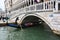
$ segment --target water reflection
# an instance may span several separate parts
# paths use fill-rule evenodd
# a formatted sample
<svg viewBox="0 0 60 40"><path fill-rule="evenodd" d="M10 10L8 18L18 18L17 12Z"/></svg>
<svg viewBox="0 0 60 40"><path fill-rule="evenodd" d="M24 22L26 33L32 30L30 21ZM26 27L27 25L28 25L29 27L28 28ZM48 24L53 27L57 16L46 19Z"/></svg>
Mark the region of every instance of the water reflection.
<svg viewBox="0 0 60 40"><path fill-rule="evenodd" d="M6 27L1 27L0 30L0 40L60 40L60 37L59 37L51 32L52 31L48 31L48 29L43 28L45 27L39 26L34 26L36 27L25 28L21 30L16 28Z"/></svg>

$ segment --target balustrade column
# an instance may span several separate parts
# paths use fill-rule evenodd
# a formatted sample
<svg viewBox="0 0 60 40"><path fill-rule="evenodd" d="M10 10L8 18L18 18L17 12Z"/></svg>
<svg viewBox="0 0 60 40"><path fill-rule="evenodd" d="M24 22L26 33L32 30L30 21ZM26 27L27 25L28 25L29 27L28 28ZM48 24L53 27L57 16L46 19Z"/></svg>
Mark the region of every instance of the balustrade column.
<svg viewBox="0 0 60 40"><path fill-rule="evenodd" d="M29 0L28 1L28 7L29 5Z"/></svg>
<svg viewBox="0 0 60 40"><path fill-rule="evenodd" d="M34 0L33 0L33 4L34 4Z"/></svg>
<svg viewBox="0 0 60 40"><path fill-rule="evenodd" d="M32 4L31 1L33 0L30 0L30 6Z"/></svg>
<svg viewBox="0 0 60 40"><path fill-rule="evenodd" d="M30 0L30 5L33 5L33 0Z"/></svg>
<svg viewBox="0 0 60 40"><path fill-rule="evenodd" d="M27 3L26 5L27 1L28 0L25 0L25 6L27 6Z"/></svg>
<svg viewBox="0 0 60 40"><path fill-rule="evenodd" d="M58 10L58 1L56 0L56 6L55 4L56 10L57 12Z"/></svg>
<svg viewBox="0 0 60 40"><path fill-rule="evenodd" d="M43 10L45 10L45 2L43 2Z"/></svg>

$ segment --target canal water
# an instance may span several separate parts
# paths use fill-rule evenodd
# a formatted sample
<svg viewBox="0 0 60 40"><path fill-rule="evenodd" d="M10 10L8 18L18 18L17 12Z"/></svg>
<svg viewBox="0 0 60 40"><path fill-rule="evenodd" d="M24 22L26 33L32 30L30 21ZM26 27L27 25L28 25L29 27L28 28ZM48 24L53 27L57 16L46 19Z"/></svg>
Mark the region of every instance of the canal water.
<svg viewBox="0 0 60 40"><path fill-rule="evenodd" d="M51 32L51 30L47 29L42 26L37 26L26 28L21 29L23 30L19 29L10 27L6 26L8 27L0 27L0 40L60 40L60 37Z"/></svg>

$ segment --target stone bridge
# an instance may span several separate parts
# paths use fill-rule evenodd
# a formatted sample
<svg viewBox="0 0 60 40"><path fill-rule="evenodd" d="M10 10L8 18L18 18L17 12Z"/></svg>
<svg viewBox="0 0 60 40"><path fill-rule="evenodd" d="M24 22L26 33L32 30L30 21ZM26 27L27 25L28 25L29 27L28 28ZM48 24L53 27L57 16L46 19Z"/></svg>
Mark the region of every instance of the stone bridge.
<svg viewBox="0 0 60 40"><path fill-rule="evenodd" d="M17 22L18 22L18 24L21 24L28 21L40 21L40 20L44 21L51 29L54 33L60 34L60 12L57 11L57 8L54 8L54 6L53 7L51 6L49 8L46 8L46 6L44 5L44 3L40 3L35 5L27 6L29 7L21 8L22 9L16 10L11 12L11 15L8 15L12 17L8 20L9 23L15 22L16 17L19 17L19 20ZM52 4L52 2L49 1L50 2L50 5L54 5L54 4ZM47 2L48 3L48 2ZM54 3L54 2L53 2ZM45 4L46 4L46 3ZM43 6L42 5L43 5ZM56 6L57 6L57 5Z"/></svg>

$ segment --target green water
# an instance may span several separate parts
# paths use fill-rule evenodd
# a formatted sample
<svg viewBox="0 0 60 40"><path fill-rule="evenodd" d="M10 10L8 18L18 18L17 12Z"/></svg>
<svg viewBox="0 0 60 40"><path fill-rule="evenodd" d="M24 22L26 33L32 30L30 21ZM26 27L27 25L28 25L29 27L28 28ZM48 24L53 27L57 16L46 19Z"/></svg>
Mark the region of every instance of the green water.
<svg viewBox="0 0 60 40"><path fill-rule="evenodd" d="M0 40L60 40L60 37L54 34L49 30L41 26L37 26L35 27L25 28L21 30L19 29L8 27L0 27Z"/></svg>

